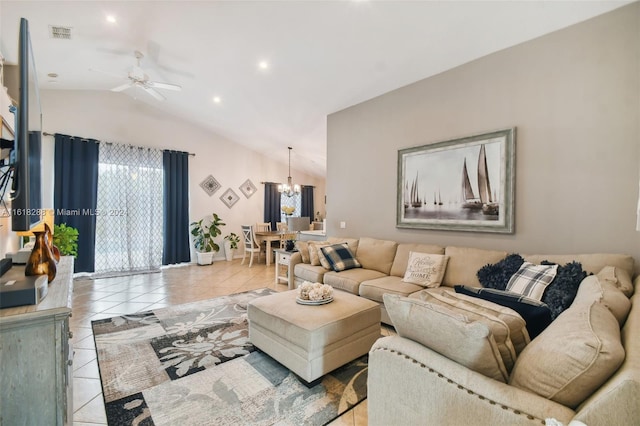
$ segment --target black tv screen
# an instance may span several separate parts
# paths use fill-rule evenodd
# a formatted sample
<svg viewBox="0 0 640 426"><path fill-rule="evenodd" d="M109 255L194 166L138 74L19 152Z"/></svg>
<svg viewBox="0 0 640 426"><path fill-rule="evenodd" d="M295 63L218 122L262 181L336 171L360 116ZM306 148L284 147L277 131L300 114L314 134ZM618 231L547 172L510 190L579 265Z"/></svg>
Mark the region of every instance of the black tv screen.
<svg viewBox="0 0 640 426"><path fill-rule="evenodd" d="M16 119L14 150L11 157L14 168L13 175L12 190L10 195L11 201L12 231L27 231L42 220L41 163L41 126L42 122L40 101L34 57L29 32L28 21L22 17L20 25L18 57L19 77L19 95Z"/></svg>

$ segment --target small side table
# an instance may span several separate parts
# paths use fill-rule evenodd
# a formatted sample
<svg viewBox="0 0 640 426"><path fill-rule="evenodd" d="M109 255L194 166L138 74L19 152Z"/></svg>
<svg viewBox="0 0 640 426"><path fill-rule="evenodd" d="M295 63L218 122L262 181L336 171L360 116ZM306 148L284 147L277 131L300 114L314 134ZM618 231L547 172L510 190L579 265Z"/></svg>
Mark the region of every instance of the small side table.
<svg viewBox="0 0 640 426"><path fill-rule="evenodd" d="M292 255L295 251L290 252L283 249L275 249L274 251L276 256L275 261L275 284L277 284L281 281L287 282L288 287L291 288L291 284L289 283L288 272L290 261ZM285 266L284 270L284 274L281 274L281 266Z"/></svg>

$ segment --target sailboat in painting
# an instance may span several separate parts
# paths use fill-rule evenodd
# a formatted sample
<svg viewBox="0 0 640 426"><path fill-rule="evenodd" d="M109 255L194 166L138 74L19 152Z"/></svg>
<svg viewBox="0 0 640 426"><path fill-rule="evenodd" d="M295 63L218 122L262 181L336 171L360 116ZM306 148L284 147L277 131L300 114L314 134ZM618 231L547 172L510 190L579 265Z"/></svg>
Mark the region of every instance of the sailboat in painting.
<svg viewBox="0 0 640 426"><path fill-rule="evenodd" d="M476 197L473 191L468 174L466 163L466 157L463 164L462 181L462 208L470 209L474 209L474 210L482 208L482 201Z"/></svg>
<svg viewBox="0 0 640 426"><path fill-rule="evenodd" d="M479 193L482 204L482 212L486 215L499 215L499 204L494 199L492 195L488 172L488 170L486 158L485 145L483 144L480 149L478 164L478 179Z"/></svg>
<svg viewBox="0 0 640 426"><path fill-rule="evenodd" d="M422 206L422 202L419 197L418 194L418 172L416 172L416 177L412 184L411 189L411 206L415 208L421 207Z"/></svg>
<svg viewBox="0 0 640 426"><path fill-rule="evenodd" d="M464 159L462 175L462 207L467 209L480 210L486 215L499 215L499 204L492 193L489 177L485 148L484 144L481 144L478 160L478 197L476 197L473 191L468 174L466 163L466 158Z"/></svg>

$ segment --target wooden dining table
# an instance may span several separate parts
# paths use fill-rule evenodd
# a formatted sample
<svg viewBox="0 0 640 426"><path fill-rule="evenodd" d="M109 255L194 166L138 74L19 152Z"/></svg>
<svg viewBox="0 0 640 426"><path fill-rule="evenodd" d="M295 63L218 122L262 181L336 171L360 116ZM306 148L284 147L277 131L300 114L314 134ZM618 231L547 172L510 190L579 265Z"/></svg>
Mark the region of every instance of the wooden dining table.
<svg viewBox="0 0 640 426"><path fill-rule="evenodd" d="M255 236L259 245L262 241L266 242L266 265L269 266L271 262L271 257L273 253L271 246L272 241L280 241L281 236L285 234L291 234L291 231L255 231Z"/></svg>

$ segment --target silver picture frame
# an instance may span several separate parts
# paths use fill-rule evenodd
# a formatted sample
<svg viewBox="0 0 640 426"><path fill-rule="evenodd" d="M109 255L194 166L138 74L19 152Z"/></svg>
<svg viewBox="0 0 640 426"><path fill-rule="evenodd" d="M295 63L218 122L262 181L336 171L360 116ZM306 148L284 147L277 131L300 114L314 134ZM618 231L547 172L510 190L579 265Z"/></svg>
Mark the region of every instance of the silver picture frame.
<svg viewBox="0 0 640 426"><path fill-rule="evenodd" d="M232 208L234 204L238 202L240 198L231 188L228 188L219 198L228 208Z"/></svg>
<svg viewBox="0 0 640 426"><path fill-rule="evenodd" d="M514 127L400 150L397 161L398 180L397 185L397 228L504 233L514 233L515 151L516 128Z"/></svg>

